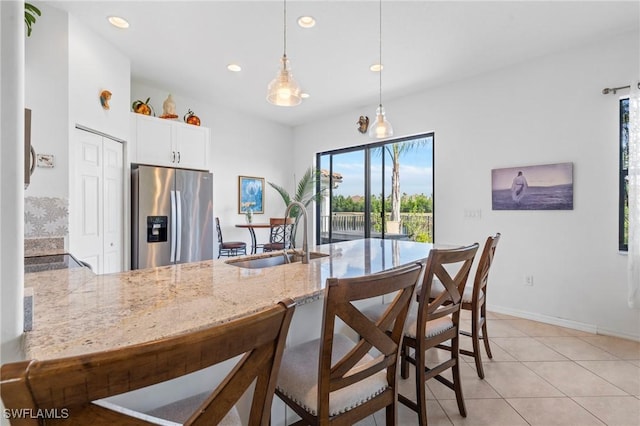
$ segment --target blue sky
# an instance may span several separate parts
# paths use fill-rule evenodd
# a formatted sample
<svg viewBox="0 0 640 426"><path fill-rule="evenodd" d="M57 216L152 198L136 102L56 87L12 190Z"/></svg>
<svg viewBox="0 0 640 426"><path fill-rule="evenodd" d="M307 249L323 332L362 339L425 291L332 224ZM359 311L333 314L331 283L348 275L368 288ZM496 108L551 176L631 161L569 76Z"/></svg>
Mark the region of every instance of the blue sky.
<svg viewBox="0 0 640 426"><path fill-rule="evenodd" d="M400 179L401 193L406 193L411 195L423 193L428 196L433 193L433 181L432 176L433 162L432 153L433 155L432 143L423 146L402 154L400 158ZM333 157L333 171L342 174L343 181L338 188L334 190L334 194L346 196L353 195L364 195L364 151L357 151L340 154ZM372 155L372 193L381 194L380 184L382 173L382 158L378 155ZM386 179L385 194L390 195L392 166L390 156L385 154ZM328 160L322 164L322 168L328 169Z"/></svg>

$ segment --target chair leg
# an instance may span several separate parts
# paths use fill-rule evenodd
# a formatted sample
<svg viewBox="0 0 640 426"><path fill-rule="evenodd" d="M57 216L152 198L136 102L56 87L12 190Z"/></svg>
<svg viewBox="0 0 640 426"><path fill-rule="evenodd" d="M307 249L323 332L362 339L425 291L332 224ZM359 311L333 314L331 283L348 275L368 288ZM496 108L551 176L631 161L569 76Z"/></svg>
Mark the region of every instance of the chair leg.
<svg viewBox="0 0 640 426"><path fill-rule="evenodd" d="M425 351L419 343L415 350L416 391L419 425L422 426L427 426L426 390L425 389L426 384L425 373Z"/></svg>
<svg viewBox="0 0 640 426"><path fill-rule="evenodd" d="M401 347L400 358L400 362L401 378L406 380L409 376L409 369L407 357L409 356L408 352L409 348L403 340Z"/></svg>
<svg viewBox="0 0 640 426"><path fill-rule="evenodd" d="M485 377L482 363L482 359L480 345L480 339L483 337L479 335L480 331L479 319L480 313L477 309L473 309L472 312L472 334L471 332L473 351L473 356L474 356L477 373L479 378L482 379Z"/></svg>
<svg viewBox="0 0 640 426"><path fill-rule="evenodd" d="M460 363L459 352L459 337L453 338L451 356L455 359L455 363L452 368L452 373L454 389L456 396L457 403L460 413L463 418L467 416L465 404L463 394L459 367Z"/></svg>
<svg viewBox="0 0 640 426"><path fill-rule="evenodd" d="M395 426L397 423L397 405L396 400L391 404L387 406L385 410L386 412L386 425L391 425Z"/></svg>
<svg viewBox="0 0 640 426"><path fill-rule="evenodd" d="M488 358L492 359L492 353L490 347L489 338L487 330L486 310L486 306L484 303L481 309L481 316L483 324L482 325L482 339L484 340L484 344L487 354Z"/></svg>

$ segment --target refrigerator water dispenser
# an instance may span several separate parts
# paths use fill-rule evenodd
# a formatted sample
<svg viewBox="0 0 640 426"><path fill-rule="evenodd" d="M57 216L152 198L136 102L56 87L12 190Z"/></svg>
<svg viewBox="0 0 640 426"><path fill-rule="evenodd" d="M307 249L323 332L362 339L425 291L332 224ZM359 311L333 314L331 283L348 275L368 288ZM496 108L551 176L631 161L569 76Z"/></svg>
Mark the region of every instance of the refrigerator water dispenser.
<svg viewBox="0 0 640 426"><path fill-rule="evenodd" d="M147 216L147 243L163 242L167 242L167 236L168 216Z"/></svg>

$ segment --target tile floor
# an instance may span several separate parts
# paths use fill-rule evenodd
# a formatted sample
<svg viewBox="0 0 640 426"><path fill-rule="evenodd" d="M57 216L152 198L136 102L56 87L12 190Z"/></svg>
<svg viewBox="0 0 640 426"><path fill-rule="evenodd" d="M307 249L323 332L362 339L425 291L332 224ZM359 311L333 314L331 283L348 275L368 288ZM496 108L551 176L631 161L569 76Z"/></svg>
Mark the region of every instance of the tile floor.
<svg viewBox="0 0 640 426"><path fill-rule="evenodd" d="M462 356L461 372L467 417L463 418L458 411L454 392L435 380L427 381L428 422L430 426L452 425L495 426L533 425L537 426L576 425L640 426L640 342L597 335L500 314L488 313L488 325L493 359L488 359L483 351L484 381L477 377L473 357ZM400 404L399 409L399 424L405 426L417 425L417 414ZM358 423L358 426L385 425L384 410ZM415 399L414 379L401 380L400 392ZM463 327L470 330L469 314L463 312ZM470 338L462 337L461 347L472 347ZM436 349L429 357L447 356Z"/></svg>

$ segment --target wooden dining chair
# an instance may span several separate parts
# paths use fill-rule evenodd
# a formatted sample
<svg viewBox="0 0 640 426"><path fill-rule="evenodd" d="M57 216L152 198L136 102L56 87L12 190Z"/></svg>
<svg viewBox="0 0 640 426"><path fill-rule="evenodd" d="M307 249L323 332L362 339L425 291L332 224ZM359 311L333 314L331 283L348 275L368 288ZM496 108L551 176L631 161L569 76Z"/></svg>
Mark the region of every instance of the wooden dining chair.
<svg viewBox="0 0 640 426"><path fill-rule="evenodd" d="M231 241L225 242L223 238L219 219L217 216L215 219L219 246L218 259L221 256L225 256L229 257L233 256L237 256L241 254L246 254L246 243L239 241Z"/></svg>
<svg viewBox="0 0 640 426"><path fill-rule="evenodd" d="M419 424L423 426L427 424L425 385L426 380L434 378L455 391L460 413L466 417L466 413L459 374L459 332L460 312L465 285L478 247L476 243L465 247L452 249L432 249L427 260L424 278L417 288L417 301L412 304L407 323L401 354L401 376L405 379L409 377L408 364L416 365L416 387L417 403L405 396L399 393L399 401L418 413ZM426 366L426 351L433 348L446 349L452 353L448 359L437 365ZM375 320L379 318L387 306L384 304L367 307L363 312L368 318ZM453 373L453 382L442 377L441 373L451 368ZM433 284L438 285L441 281L447 285L439 285L439 290L434 291ZM449 346L444 343L449 340L453 343ZM413 348L413 356L409 350Z"/></svg>
<svg viewBox="0 0 640 426"><path fill-rule="evenodd" d="M488 277L490 268L493 262L495 251L502 234L498 233L494 236L488 237L485 244L479 260L472 288L467 288L463 295L461 309L471 311L471 332L464 330L460 330L460 334L467 336L472 338L472 352L465 349L460 349L460 353L465 355L474 357L478 376L482 379L485 377L482 362L482 358L480 346L480 341L483 341L488 358L492 358L487 329L486 312L486 301Z"/></svg>
<svg viewBox="0 0 640 426"><path fill-rule="evenodd" d="M483 341L487 355L491 360L492 356L487 329L486 312L486 296L489 270L492 264L496 248L502 234L498 233L494 236L488 237L486 241L478 263L472 287L467 285L463 294L461 309L470 311L471 315L471 331L460 329L460 334L472 338L472 350L462 349L458 349L461 354L474 357L477 373L480 379L484 379L484 373L480 345L480 341ZM435 278L431 288L431 299L435 298L445 287ZM448 348L444 344L442 348Z"/></svg>
<svg viewBox="0 0 640 426"><path fill-rule="evenodd" d="M294 223L294 218L286 217L288 218L270 218L270 235L269 242L264 244L262 247L264 252L275 251L292 248L292 235Z"/></svg>
<svg viewBox="0 0 640 426"><path fill-rule="evenodd" d="M466 418L466 414L459 369L459 335L460 313L462 297L470 270L479 245L475 243L466 247L449 249L432 249L427 260L425 273L418 297L417 308L407 321L407 331L403 340L401 356L401 376L405 379L409 377L408 364L413 364L416 368L416 388L417 404L404 395L399 395L400 402L417 412L420 426L427 426L425 381L434 378L446 386L455 391L458 408L461 415ZM440 348L443 343L451 340L450 357L439 364L427 366L426 353L429 349ZM442 283L444 290L433 299L428 296L432 294L431 287L435 277ZM440 373L452 368L452 381L445 378ZM413 356L409 350L413 348Z"/></svg>
<svg viewBox="0 0 640 426"><path fill-rule="evenodd" d="M180 420L186 425L217 425L232 412L237 401L255 381L249 419L249 425L269 425L272 399L287 334L294 310L294 302L287 299L270 308L240 319L152 342L101 352L42 361L30 360L3 365L1 370L0 393L6 410L28 409L35 413L39 410L61 413L60 420L47 420L46 424L83 425L148 425L144 415L128 410L113 410L99 405L93 401L163 382L201 370L237 356L243 355L232 370L216 388ZM39 425L39 420L35 416L12 420L11 425Z"/></svg>
<svg viewBox="0 0 640 426"><path fill-rule="evenodd" d="M321 337L285 350L275 393L303 420L295 424L324 425L351 425L385 407L387 425L396 425L397 413L397 377L396 372L401 341L409 306L413 297L416 284L420 281L424 272L424 264L416 263L368 276L347 278L329 278L326 285ZM358 301L390 294L393 299L379 319L371 322L358 307ZM339 321L362 337L357 342L335 331Z"/></svg>

